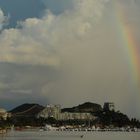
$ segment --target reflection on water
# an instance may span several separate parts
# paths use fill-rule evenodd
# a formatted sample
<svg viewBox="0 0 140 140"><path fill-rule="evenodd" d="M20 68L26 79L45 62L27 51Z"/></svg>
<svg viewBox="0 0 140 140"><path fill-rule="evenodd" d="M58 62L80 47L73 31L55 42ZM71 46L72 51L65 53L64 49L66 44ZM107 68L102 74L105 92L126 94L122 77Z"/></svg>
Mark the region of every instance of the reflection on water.
<svg viewBox="0 0 140 140"><path fill-rule="evenodd" d="M140 132L133 132L135 133L129 132L48 132L46 131L42 132L36 131L22 131L20 132L16 131L12 131L14 132L10 132L4 135L0 135L0 140L139 140L140 136Z"/></svg>

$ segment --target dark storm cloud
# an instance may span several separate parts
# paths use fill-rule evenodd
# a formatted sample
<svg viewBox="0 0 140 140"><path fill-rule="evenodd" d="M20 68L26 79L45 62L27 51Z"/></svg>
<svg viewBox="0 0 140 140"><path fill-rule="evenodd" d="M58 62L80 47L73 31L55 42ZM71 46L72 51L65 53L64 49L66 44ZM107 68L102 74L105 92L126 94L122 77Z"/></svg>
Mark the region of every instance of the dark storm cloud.
<svg viewBox="0 0 140 140"><path fill-rule="evenodd" d="M40 89L43 85L47 85L49 83L53 82L57 80L60 73L54 69L50 67L44 66L38 66L24 65L5 63L0 63L0 97L1 101L0 105L4 104L4 105L8 106L7 103L8 100L9 102L9 107L11 102L11 105L14 105L14 103L35 102L40 102L44 104L48 101L47 98L43 99Z"/></svg>

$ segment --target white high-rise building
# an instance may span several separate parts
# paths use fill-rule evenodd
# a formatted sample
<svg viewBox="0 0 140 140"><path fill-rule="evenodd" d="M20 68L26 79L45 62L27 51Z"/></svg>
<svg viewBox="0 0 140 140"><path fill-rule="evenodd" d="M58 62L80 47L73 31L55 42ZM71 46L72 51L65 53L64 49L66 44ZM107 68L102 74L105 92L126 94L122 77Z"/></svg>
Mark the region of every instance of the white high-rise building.
<svg viewBox="0 0 140 140"><path fill-rule="evenodd" d="M82 113L82 112L80 113L76 112L78 113L74 112L61 112L61 106L59 105L47 105L46 108L41 111L37 116L37 118L43 117L41 118L47 118L51 117L57 120L94 120L97 118L94 116L90 114L92 113Z"/></svg>
<svg viewBox="0 0 140 140"><path fill-rule="evenodd" d="M47 118L51 117L57 119L55 120L59 120L60 116L60 114L61 110L60 112L61 108L60 105L48 105L45 107L46 108L42 110L37 116L38 118L42 117L43 118Z"/></svg>
<svg viewBox="0 0 140 140"><path fill-rule="evenodd" d="M111 102L107 102L105 103L104 104L103 110L104 108L104 110L115 111L115 104Z"/></svg>

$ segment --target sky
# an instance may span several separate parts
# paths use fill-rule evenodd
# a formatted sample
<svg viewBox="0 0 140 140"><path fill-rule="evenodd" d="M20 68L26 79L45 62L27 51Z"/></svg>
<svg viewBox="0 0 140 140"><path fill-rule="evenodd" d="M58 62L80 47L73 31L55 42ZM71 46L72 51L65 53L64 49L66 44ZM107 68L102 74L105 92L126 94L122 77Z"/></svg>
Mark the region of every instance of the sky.
<svg viewBox="0 0 140 140"><path fill-rule="evenodd" d="M10 109L23 103L38 103L44 105L49 103L62 105L64 107L69 107L83 103L88 101L98 103L102 105L105 102L114 102L116 106L116 109L127 114L131 117L136 117L140 119L140 114L139 110L140 106L140 100L139 79L134 77L135 73L133 70L139 63L135 63L131 60L135 55L139 56L140 45L140 1L138 0L80 0L37 0L0 0L0 107ZM131 37L135 45L131 46L132 50L137 50L132 56L129 47L125 45L127 41L125 39L122 34L123 29L130 31ZM119 13L123 16L123 21L119 18ZM137 69L137 77L138 77L140 73ZM140 61L137 57L138 62Z"/></svg>

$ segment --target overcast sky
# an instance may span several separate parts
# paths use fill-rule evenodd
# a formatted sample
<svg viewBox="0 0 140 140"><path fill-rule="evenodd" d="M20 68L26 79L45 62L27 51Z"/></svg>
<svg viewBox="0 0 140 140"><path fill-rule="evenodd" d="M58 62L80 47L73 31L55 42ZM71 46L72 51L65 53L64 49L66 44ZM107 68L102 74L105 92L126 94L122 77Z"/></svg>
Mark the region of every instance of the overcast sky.
<svg viewBox="0 0 140 140"><path fill-rule="evenodd" d="M121 34L121 30L119 31L120 22L116 12L121 8L125 18L124 22L128 25L132 33L136 46L133 46L138 49L140 42L140 0L54 0L0 0L0 106L9 109L25 102L33 102L40 103L44 105L48 103L60 104L64 107L76 105L88 101L102 104L107 101L114 102L116 106L116 109L128 114L130 116L135 116L140 118L140 114L139 110L140 106L140 98L139 83L133 77L134 73L131 71L130 64L131 55L127 54L127 49L123 41Z"/></svg>

